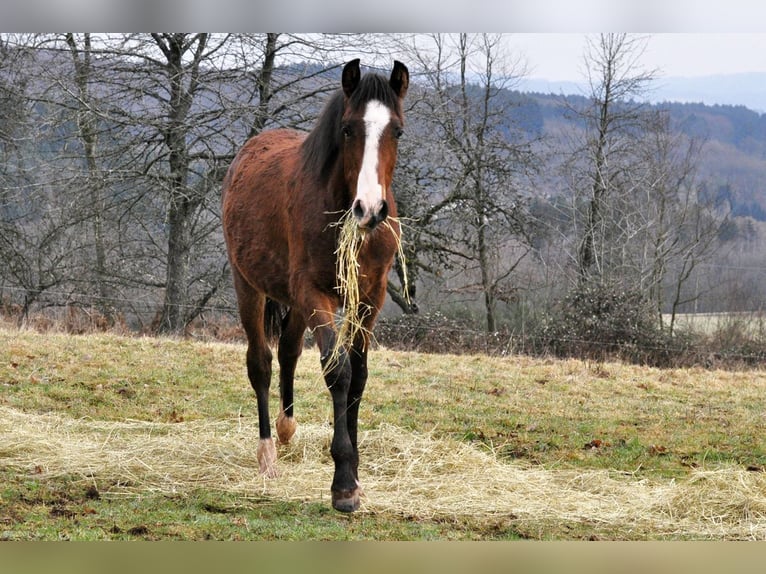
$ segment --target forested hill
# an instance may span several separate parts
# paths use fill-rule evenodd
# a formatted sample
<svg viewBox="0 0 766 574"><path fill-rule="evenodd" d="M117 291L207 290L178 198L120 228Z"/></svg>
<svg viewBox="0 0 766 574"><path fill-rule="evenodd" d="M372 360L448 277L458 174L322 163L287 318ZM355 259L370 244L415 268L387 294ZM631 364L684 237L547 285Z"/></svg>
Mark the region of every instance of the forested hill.
<svg viewBox="0 0 766 574"><path fill-rule="evenodd" d="M734 216L750 216L757 220L766 221L766 116L743 106L721 105L707 105L700 103L664 102L646 105L649 109L669 111L674 127L686 135L704 142L698 169L703 192L710 194L720 203L725 202ZM553 141L563 138L563 130L572 126L573 118L567 114L563 99L576 106L586 103L582 96L572 95L568 96L518 91L508 93L507 97L513 104L513 122L533 137L545 136Z"/></svg>

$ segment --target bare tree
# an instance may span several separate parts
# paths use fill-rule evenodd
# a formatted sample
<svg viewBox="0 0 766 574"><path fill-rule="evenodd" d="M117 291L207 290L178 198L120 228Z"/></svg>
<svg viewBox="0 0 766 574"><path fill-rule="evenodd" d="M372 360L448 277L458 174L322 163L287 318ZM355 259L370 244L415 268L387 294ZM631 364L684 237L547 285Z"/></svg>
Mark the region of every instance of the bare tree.
<svg viewBox="0 0 766 574"><path fill-rule="evenodd" d="M668 309L673 317L681 305L699 296L686 288L693 273L715 250L719 231L725 219L698 191L697 168L702 142L684 135L672 127L668 112L651 108L643 102L655 73L643 70L638 61L646 46L646 39L624 34L605 34L589 41L586 59L590 92L585 105L566 104L575 121L572 125L574 146L564 168L566 180L572 183L572 235L577 243L573 254L578 288L597 287L626 289L650 301L656 311L657 325L663 329L662 314Z"/></svg>
<svg viewBox="0 0 766 574"><path fill-rule="evenodd" d="M68 165L68 159L54 152L61 144L56 132L59 123L55 117L48 116L45 122L39 122L41 115L35 95L39 87L39 66L35 59L34 36L4 37L0 50L0 96L2 100L0 120L0 225L0 278L21 306L20 322L25 319L32 305L40 301L45 294L55 289L64 291L83 270L78 264L83 245L78 228L84 218L77 208L78 200L60 191L65 180L61 173Z"/></svg>
<svg viewBox="0 0 766 574"><path fill-rule="evenodd" d="M699 193L700 185L697 174L697 165L704 142L684 135L673 128L669 114L661 110L654 113L651 122L647 123L645 140L639 151L646 173L643 180L647 183L637 195L633 209L636 228L634 250L641 289L656 306L659 325L664 328L662 314L667 311L670 315L668 330L672 336L678 308L700 296L698 290L685 289L697 267L711 258L719 245L718 239L722 226L727 222L727 214L716 209L711 199Z"/></svg>
<svg viewBox="0 0 766 574"><path fill-rule="evenodd" d="M532 166L530 142L512 125L508 112L512 104L507 97L507 90L513 86L523 69L503 49L502 36L486 34L435 35L426 45L422 38L411 49L415 65L421 69L425 89L413 112L423 126L416 142L419 156L409 174L420 188L412 186L402 199L403 211L415 219L418 230L414 239L422 253L417 259L436 258L440 266L455 270L450 288L455 292L481 294L487 331L496 331L496 304L513 293L512 273L530 248L524 184ZM403 156L411 162L414 158L405 149Z"/></svg>
<svg viewBox="0 0 766 574"><path fill-rule="evenodd" d="M115 309L108 284L108 277L106 261L106 241L104 235L105 201L104 194L104 177L98 159L98 103L92 94L91 90L95 80L94 76L92 35L86 32L79 37L73 33L67 33L64 38L69 49L74 67L74 89L72 93L76 110L78 136L82 143L83 161L85 165L83 182L91 214L90 220L93 236L93 253L92 280L96 287L98 297L95 305L109 321L113 321Z"/></svg>
<svg viewBox="0 0 766 574"><path fill-rule="evenodd" d="M579 240L575 257L578 281L581 285L594 277L598 280L610 274L612 267L620 265L620 250L627 239L620 234L620 220L622 216L619 204L622 198L631 194L637 187L635 164L636 139L640 136L646 121L645 108L642 98L655 72L641 70L638 60L645 49L645 38L621 34L602 34L595 39L589 38L585 60L590 91L585 107L569 107L576 121L584 127L583 138L576 146L571 160L566 167L575 186L575 224Z"/></svg>

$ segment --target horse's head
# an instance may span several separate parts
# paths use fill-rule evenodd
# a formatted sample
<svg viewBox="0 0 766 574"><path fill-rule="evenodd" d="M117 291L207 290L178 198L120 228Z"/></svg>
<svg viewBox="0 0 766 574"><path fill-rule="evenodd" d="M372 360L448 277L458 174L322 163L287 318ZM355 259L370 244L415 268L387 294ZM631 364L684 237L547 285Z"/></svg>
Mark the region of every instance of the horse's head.
<svg viewBox="0 0 766 574"><path fill-rule="evenodd" d="M408 89L409 75L405 65L396 61L388 81L380 76L371 74L361 77L359 62L357 58L345 65L342 76L342 85L345 96L345 105L341 124L343 163L346 183L353 197L351 208L360 228L366 230L372 230L389 215L388 198L397 154L397 142L402 133L404 121L401 103Z"/></svg>

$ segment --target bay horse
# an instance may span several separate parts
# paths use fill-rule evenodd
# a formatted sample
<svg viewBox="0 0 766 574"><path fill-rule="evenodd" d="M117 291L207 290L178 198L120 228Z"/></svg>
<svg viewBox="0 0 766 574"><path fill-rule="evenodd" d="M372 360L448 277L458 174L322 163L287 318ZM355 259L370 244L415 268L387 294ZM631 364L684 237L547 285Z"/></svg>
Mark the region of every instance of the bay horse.
<svg viewBox="0 0 766 574"><path fill-rule="evenodd" d="M280 407L275 426L279 444L288 444L296 429L293 401L294 374L307 328L311 330L318 346L323 374L332 398L334 420L331 453L335 467L331 490L333 508L342 512L354 512L359 506L357 429L359 407L368 376L367 362L369 335L385 299L388 274L393 262L400 232L394 196L391 187L399 140L404 122L402 102L410 84L407 66L396 60L389 78L373 73L361 74L358 58L344 65L340 88L331 96L309 134L287 129L268 130L248 140L232 161L223 182L222 220L241 322L248 338L246 361L248 377L256 395L259 426L258 460L260 473L268 477L278 477L276 448L271 434L269 408L272 354L268 342L278 337ZM336 350L335 313L344 302L339 289L336 256L340 219L349 209L365 238L358 256L359 304L365 306L361 329L347 349ZM378 225L388 218L387 226Z"/></svg>

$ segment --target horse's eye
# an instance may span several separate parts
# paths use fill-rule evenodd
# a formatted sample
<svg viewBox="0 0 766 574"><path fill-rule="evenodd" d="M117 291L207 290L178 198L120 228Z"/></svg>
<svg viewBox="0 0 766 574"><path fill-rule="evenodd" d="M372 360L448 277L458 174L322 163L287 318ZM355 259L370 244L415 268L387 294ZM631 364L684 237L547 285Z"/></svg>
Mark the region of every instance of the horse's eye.
<svg viewBox="0 0 766 574"><path fill-rule="evenodd" d="M394 136L396 139L400 139L402 136L404 132L404 130L400 127L396 127L394 130Z"/></svg>
<svg viewBox="0 0 766 574"><path fill-rule="evenodd" d="M351 137L352 133L352 131L351 127L347 125L343 125L341 129L341 131L344 137L347 138Z"/></svg>

